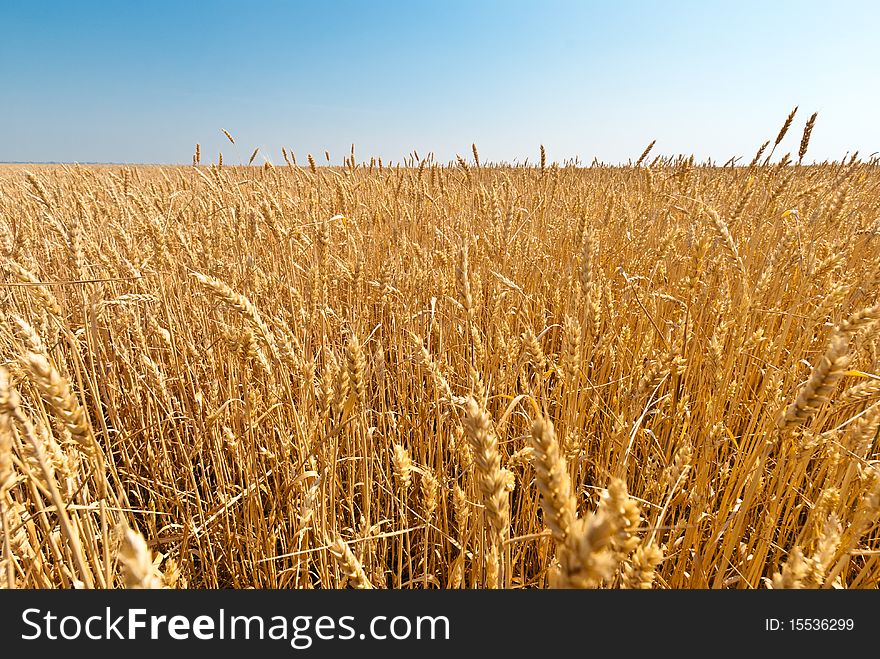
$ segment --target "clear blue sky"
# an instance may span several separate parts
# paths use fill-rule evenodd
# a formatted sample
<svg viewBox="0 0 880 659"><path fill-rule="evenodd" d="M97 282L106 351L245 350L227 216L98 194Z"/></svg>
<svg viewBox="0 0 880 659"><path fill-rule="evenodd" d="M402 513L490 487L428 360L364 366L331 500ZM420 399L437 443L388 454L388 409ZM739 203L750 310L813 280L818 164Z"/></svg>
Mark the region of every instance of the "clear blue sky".
<svg viewBox="0 0 880 659"><path fill-rule="evenodd" d="M636 157L650 140L657 138L657 153L689 153L722 161L739 154L748 162L760 142L773 138L790 108L800 105L796 123L781 151L796 151L803 124L812 111L820 111L808 158L837 158L856 148L864 155L880 149L880 2L801 2L648 2L470 1L400 2L162 1L0 1L0 161L190 162L195 142L201 142L203 161L213 161L221 149L227 162L246 161L255 146L278 164L282 145L293 149L300 158L327 150L338 164L354 142L359 160L375 154L396 161L414 149L446 160L469 152L475 141L484 160L535 158L541 142L552 159L624 161ZM236 136L236 147L225 141L221 127Z"/></svg>

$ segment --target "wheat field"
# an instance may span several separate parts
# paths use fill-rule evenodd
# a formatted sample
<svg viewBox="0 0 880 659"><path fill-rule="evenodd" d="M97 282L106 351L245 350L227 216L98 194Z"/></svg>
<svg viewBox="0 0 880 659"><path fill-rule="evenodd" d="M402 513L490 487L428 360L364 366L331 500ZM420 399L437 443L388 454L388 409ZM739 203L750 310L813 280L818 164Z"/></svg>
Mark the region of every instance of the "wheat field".
<svg viewBox="0 0 880 659"><path fill-rule="evenodd" d="M764 145L749 165L721 166L646 153L628 166L552 164L542 148L534 166L481 163L477 149L445 165L417 155L395 166L348 157L343 167L301 165L285 150L285 165L204 163L198 150L191 167L41 165L0 168L0 519L0 582L4 587L333 588L875 588L880 580L880 480L877 439L880 417L880 170L876 159L803 164L813 116L795 156L778 157L792 114L774 141Z"/></svg>

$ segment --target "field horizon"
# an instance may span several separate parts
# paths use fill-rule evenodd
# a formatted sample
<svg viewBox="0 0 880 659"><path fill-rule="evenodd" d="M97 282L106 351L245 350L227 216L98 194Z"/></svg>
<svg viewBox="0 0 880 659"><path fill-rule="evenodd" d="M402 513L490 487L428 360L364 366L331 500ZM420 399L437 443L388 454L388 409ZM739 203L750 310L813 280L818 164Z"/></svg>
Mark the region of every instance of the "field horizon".
<svg viewBox="0 0 880 659"><path fill-rule="evenodd" d="M687 156L656 156L651 147L625 165L554 163L540 150L532 164L482 163L477 148L443 165L414 153L396 165L346 156L344 164L327 166L283 152L284 164L256 164L204 163L197 146L192 165L0 163L0 580L3 587L322 588L876 588L880 582L880 168L877 156L805 163L815 114L807 122L796 155L777 149L792 125L793 111L773 142L764 143L750 163L702 164Z"/></svg>

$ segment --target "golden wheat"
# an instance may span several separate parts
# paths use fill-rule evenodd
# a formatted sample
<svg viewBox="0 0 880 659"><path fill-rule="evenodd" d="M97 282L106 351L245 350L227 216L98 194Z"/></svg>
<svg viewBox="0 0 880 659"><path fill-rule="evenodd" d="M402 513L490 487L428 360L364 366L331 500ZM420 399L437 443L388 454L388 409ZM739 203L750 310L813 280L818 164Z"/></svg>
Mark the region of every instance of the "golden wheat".
<svg viewBox="0 0 880 659"><path fill-rule="evenodd" d="M880 485L877 435L880 422L880 241L876 241L880 182L877 160L805 164L816 115L809 117L798 151L769 162L793 123L793 110L774 140L761 145L749 167L702 165L689 156L652 155L653 141L630 168L551 162L543 145L534 167L490 162L476 150L447 164L415 153L404 164L347 156L343 167L319 166L311 154L302 168L285 148L285 167L203 164L197 144L192 167L44 166L0 168L0 523L0 582L6 587L367 587L876 588L880 583Z"/></svg>

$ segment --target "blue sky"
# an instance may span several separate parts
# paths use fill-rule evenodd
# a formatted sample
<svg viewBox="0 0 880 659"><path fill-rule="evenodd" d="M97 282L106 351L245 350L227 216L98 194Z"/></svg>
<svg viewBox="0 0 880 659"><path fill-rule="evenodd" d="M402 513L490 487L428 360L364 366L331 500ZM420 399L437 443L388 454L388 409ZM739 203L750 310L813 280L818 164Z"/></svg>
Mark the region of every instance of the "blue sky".
<svg viewBox="0 0 880 659"><path fill-rule="evenodd" d="M739 154L748 162L760 142L773 138L790 108L800 105L794 128L779 153L796 150L803 124L812 111L819 111L808 158L839 158L856 148L864 155L880 150L880 42L876 39L880 2L571 2L551 1L313 2L249 1L53 2L0 0L0 161L190 162L195 142L201 142L203 161L246 161L255 146L276 164L283 145L299 156L328 152L338 164L354 142L359 160L375 155L396 161L415 149L447 161L476 143L484 160L534 159L542 142L554 161L574 157L618 162L637 157L647 143L657 138L656 153L687 153L722 161ZM236 147L225 141L221 127L236 136Z"/></svg>

